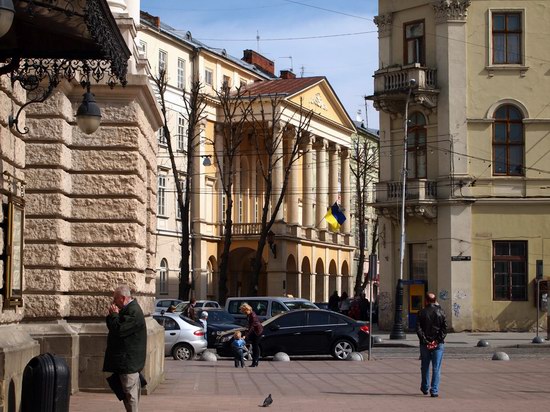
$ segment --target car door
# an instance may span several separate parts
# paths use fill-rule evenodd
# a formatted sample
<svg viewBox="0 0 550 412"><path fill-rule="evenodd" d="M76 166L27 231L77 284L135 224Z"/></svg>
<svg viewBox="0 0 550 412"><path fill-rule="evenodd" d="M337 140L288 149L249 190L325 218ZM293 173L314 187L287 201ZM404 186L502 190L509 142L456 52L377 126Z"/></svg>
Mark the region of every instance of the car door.
<svg viewBox="0 0 550 412"><path fill-rule="evenodd" d="M165 354L170 354L172 348L174 344L178 342L179 335L180 331L180 328L177 322L173 319L169 317L165 316L152 316L160 325L164 327L165 331Z"/></svg>
<svg viewBox="0 0 550 412"><path fill-rule="evenodd" d="M307 311L307 322L303 332L302 333L302 337L306 353L313 354L318 354L329 353L330 347L335 330L338 326L332 318L331 313L321 310Z"/></svg>
<svg viewBox="0 0 550 412"><path fill-rule="evenodd" d="M288 312L275 319L264 328L264 336L261 342L262 353L266 355L272 355L278 352L284 352L290 355L295 355L303 353L305 349L301 341L302 337L302 332L305 326L306 320L306 312Z"/></svg>

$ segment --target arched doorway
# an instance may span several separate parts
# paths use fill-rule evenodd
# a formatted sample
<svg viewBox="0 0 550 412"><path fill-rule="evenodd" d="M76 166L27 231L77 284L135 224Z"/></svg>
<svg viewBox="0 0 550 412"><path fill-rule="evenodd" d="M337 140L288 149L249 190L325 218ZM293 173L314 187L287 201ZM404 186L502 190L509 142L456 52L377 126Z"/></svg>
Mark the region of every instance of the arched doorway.
<svg viewBox="0 0 550 412"><path fill-rule="evenodd" d="M320 257L317 261L315 271L316 275L315 276L315 302L326 302L325 295L325 274L323 261Z"/></svg>
<svg viewBox="0 0 550 412"><path fill-rule="evenodd" d="M337 282L337 271L336 262L332 259L329 265L329 279L328 290L329 294L331 294L338 289Z"/></svg>
<svg viewBox="0 0 550 412"><path fill-rule="evenodd" d="M311 265L308 257L304 257L301 267L301 296L302 298L311 299Z"/></svg>
<svg viewBox="0 0 550 412"><path fill-rule="evenodd" d="M219 296L218 281L219 283L219 275L216 258L211 255L207 262L207 279L206 298L210 300L218 300Z"/></svg>
<svg viewBox="0 0 550 412"><path fill-rule="evenodd" d="M230 251L227 286L228 290L228 296L247 296L249 293L251 284L252 268L252 261L255 255L255 251L250 248L242 247ZM262 259L262 267L259 278L257 295L262 296L267 294L267 285L265 269L265 263Z"/></svg>
<svg viewBox="0 0 550 412"><path fill-rule="evenodd" d="M286 294L288 294L297 297L299 294L299 280L297 268L296 261L293 255L289 255L287 259L286 270Z"/></svg>
<svg viewBox="0 0 550 412"><path fill-rule="evenodd" d="M341 276L342 274L342 292L345 291L347 292L349 296L353 296L353 292L352 290L353 284L352 280L350 276L349 269L347 261L342 262Z"/></svg>

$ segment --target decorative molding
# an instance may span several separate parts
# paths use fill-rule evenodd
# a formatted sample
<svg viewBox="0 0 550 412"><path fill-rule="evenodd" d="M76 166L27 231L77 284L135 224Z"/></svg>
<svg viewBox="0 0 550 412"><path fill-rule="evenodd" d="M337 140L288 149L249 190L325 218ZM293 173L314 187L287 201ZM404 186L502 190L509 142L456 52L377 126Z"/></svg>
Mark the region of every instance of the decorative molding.
<svg viewBox="0 0 550 412"><path fill-rule="evenodd" d="M467 17L467 9L471 4L471 0L436 0L432 5L433 9L435 13L435 18L436 24L445 23L452 21L460 21L465 22Z"/></svg>
<svg viewBox="0 0 550 412"><path fill-rule="evenodd" d="M389 13L381 15L375 16L373 20L376 25L377 24L379 37L386 37L391 35L391 31L392 27L393 17L392 13Z"/></svg>

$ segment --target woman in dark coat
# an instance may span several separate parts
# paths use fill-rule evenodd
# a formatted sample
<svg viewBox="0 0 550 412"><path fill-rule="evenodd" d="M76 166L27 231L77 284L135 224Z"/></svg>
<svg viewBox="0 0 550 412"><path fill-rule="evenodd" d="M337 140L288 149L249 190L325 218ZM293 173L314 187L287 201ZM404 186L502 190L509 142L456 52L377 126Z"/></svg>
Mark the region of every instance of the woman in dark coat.
<svg viewBox="0 0 550 412"><path fill-rule="evenodd" d="M263 332L263 327L260 321L252 309L252 307L246 303L245 303L240 306L240 311L247 316L248 323L248 327L245 339L252 344L252 362L251 367L257 367L259 362L260 353L259 344L260 339Z"/></svg>

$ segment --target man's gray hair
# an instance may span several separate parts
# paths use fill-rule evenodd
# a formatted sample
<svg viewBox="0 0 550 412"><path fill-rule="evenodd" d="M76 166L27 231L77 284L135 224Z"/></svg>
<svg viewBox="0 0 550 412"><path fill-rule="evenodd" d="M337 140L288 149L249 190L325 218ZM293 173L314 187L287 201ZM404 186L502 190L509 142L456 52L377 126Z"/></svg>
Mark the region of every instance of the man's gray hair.
<svg viewBox="0 0 550 412"><path fill-rule="evenodd" d="M119 285L115 290L116 293L122 296L126 297L130 297L132 296L131 291L128 285Z"/></svg>

